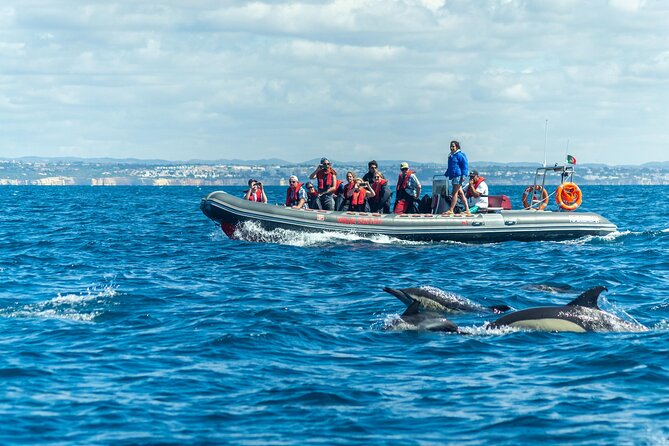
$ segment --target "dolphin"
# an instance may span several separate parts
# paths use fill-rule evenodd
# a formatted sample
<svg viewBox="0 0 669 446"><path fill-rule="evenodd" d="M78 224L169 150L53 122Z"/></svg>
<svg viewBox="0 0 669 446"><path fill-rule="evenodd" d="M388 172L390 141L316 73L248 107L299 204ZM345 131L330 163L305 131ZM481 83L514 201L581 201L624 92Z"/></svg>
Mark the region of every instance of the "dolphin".
<svg viewBox="0 0 669 446"><path fill-rule="evenodd" d="M647 327L639 324L623 320L612 314L601 310L598 306L598 298L603 291L609 291L605 286L598 286L584 292L565 306L537 307L517 311L504 316L489 324L486 328L498 328L506 326L544 331L567 332L631 332L648 331Z"/></svg>
<svg viewBox="0 0 669 446"><path fill-rule="evenodd" d="M498 305L487 307L481 305L473 302L463 297L452 293L448 293L436 287L422 286L424 287L396 289L388 287L383 288L384 291L396 297L409 307L417 300L420 304L419 309L435 312L444 313L463 313L467 312L482 313L493 313L497 314L504 313L512 308L505 305Z"/></svg>
<svg viewBox="0 0 669 446"><path fill-rule="evenodd" d="M524 285L521 289L532 291L544 292L556 294L561 293L568 293L575 292L574 288L570 284L554 283L542 283L540 284L532 284Z"/></svg>
<svg viewBox="0 0 669 446"><path fill-rule="evenodd" d="M449 320L442 317L439 314L430 312L419 312L421 304L418 300L414 300L400 317L400 320L396 321L393 325L394 328L399 328L404 324L412 329L419 330L460 333L458 326Z"/></svg>

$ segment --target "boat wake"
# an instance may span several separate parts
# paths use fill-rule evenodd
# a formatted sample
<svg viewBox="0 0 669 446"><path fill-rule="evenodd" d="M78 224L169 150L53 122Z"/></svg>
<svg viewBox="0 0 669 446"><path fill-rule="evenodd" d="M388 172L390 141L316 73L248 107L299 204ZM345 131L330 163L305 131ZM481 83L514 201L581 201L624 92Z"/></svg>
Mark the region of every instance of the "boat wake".
<svg viewBox="0 0 669 446"><path fill-rule="evenodd" d="M108 284L100 287L95 286L77 294L68 294L62 295L58 293L56 297L45 301L22 305L16 305L0 309L0 317L15 318L28 318L57 319L90 322L103 313L109 302L117 293L117 286L113 284Z"/></svg>
<svg viewBox="0 0 669 446"><path fill-rule="evenodd" d="M312 232L304 232L282 229L275 229L269 230L262 227L258 222L247 221L238 225L234 233L234 238L246 241L272 243L291 246L304 247L323 245L334 243L338 245L344 243L367 242L382 245L424 245L428 243L422 242L402 240L384 235L364 235L353 232L338 232L334 231Z"/></svg>

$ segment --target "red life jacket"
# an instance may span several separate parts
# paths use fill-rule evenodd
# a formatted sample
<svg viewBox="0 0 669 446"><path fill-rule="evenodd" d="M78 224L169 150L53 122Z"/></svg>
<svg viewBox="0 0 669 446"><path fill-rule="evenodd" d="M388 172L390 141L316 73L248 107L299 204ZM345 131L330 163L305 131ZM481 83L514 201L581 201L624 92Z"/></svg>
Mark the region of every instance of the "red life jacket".
<svg viewBox="0 0 669 446"><path fill-rule="evenodd" d="M323 169L319 170L317 174L318 184L318 192L322 192L330 188L334 185L333 179L333 175L337 176L336 175L336 171L331 168L327 172Z"/></svg>
<svg viewBox="0 0 669 446"><path fill-rule="evenodd" d="M359 188L357 192L354 190L352 195L351 198L351 205L354 206L359 205L363 205L365 202L366 194L366 190L363 188Z"/></svg>
<svg viewBox="0 0 669 446"><path fill-rule="evenodd" d="M486 179L483 177L479 177L477 181L475 182L473 186L471 184L468 188L466 193L466 197L469 198L473 196L472 191L473 190L474 190Z"/></svg>
<svg viewBox="0 0 669 446"><path fill-rule="evenodd" d="M370 199L377 202L380 200L381 196L381 190L384 185L388 183L388 181L384 179L380 179L380 180L381 181L372 183L372 187L375 193L375 196Z"/></svg>
<svg viewBox="0 0 669 446"><path fill-rule="evenodd" d="M249 194L248 200L251 201L259 202L263 202L262 195L262 190L258 189L257 189L255 193L253 193Z"/></svg>
<svg viewBox="0 0 669 446"><path fill-rule="evenodd" d="M336 185L334 195L337 196L341 185L342 185L343 181L338 179L336 182Z"/></svg>
<svg viewBox="0 0 669 446"><path fill-rule="evenodd" d="M355 185L355 181L348 183L344 186L344 197L345 199L349 199L348 195L349 191L353 190L353 189Z"/></svg>
<svg viewBox="0 0 669 446"><path fill-rule="evenodd" d="M300 200L299 195L299 191L303 184L298 182L295 188L291 187L287 188L286 199L285 206L296 206Z"/></svg>
<svg viewBox="0 0 669 446"><path fill-rule="evenodd" d="M400 190L404 191L407 187L411 176L414 172L410 170L407 170L406 174L402 173L398 176L398 179L396 189L399 193Z"/></svg>

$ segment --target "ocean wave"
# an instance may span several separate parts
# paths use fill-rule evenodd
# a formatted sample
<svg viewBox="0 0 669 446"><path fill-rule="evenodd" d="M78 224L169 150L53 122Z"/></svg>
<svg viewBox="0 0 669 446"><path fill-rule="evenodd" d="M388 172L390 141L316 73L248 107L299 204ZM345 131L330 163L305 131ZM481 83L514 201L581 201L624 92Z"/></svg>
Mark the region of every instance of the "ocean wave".
<svg viewBox="0 0 669 446"><path fill-rule="evenodd" d="M10 318L30 318L53 319L61 319L86 322L90 322L103 313L109 299L117 295L117 286L112 283L104 285L87 288L84 292L63 294L59 293L55 297L45 301L0 309L0 316Z"/></svg>

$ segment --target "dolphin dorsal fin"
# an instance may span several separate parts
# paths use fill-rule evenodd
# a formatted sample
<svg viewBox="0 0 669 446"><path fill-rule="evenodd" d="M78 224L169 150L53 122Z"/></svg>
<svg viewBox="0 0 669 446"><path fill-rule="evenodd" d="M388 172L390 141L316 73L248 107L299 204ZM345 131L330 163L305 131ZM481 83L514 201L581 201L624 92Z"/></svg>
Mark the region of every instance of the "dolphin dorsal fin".
<svg viewBox="0 0 669 446"><path fill-rule="evenodd" d="M600 294L604 291L608 291L607 287L601 286L597 286L584 292L571 302L566 305L569 306L580 306L592 308L599 309L598 304L598 299Z"/></svg>
<svg viewBox="0 0 669 446"><path fill-rule="evenodd" d="M404 313L401 315L404 316L413 315L418 313L419 312L420 302L416 300L413 300L412 304L408 306Z"/></svg>

